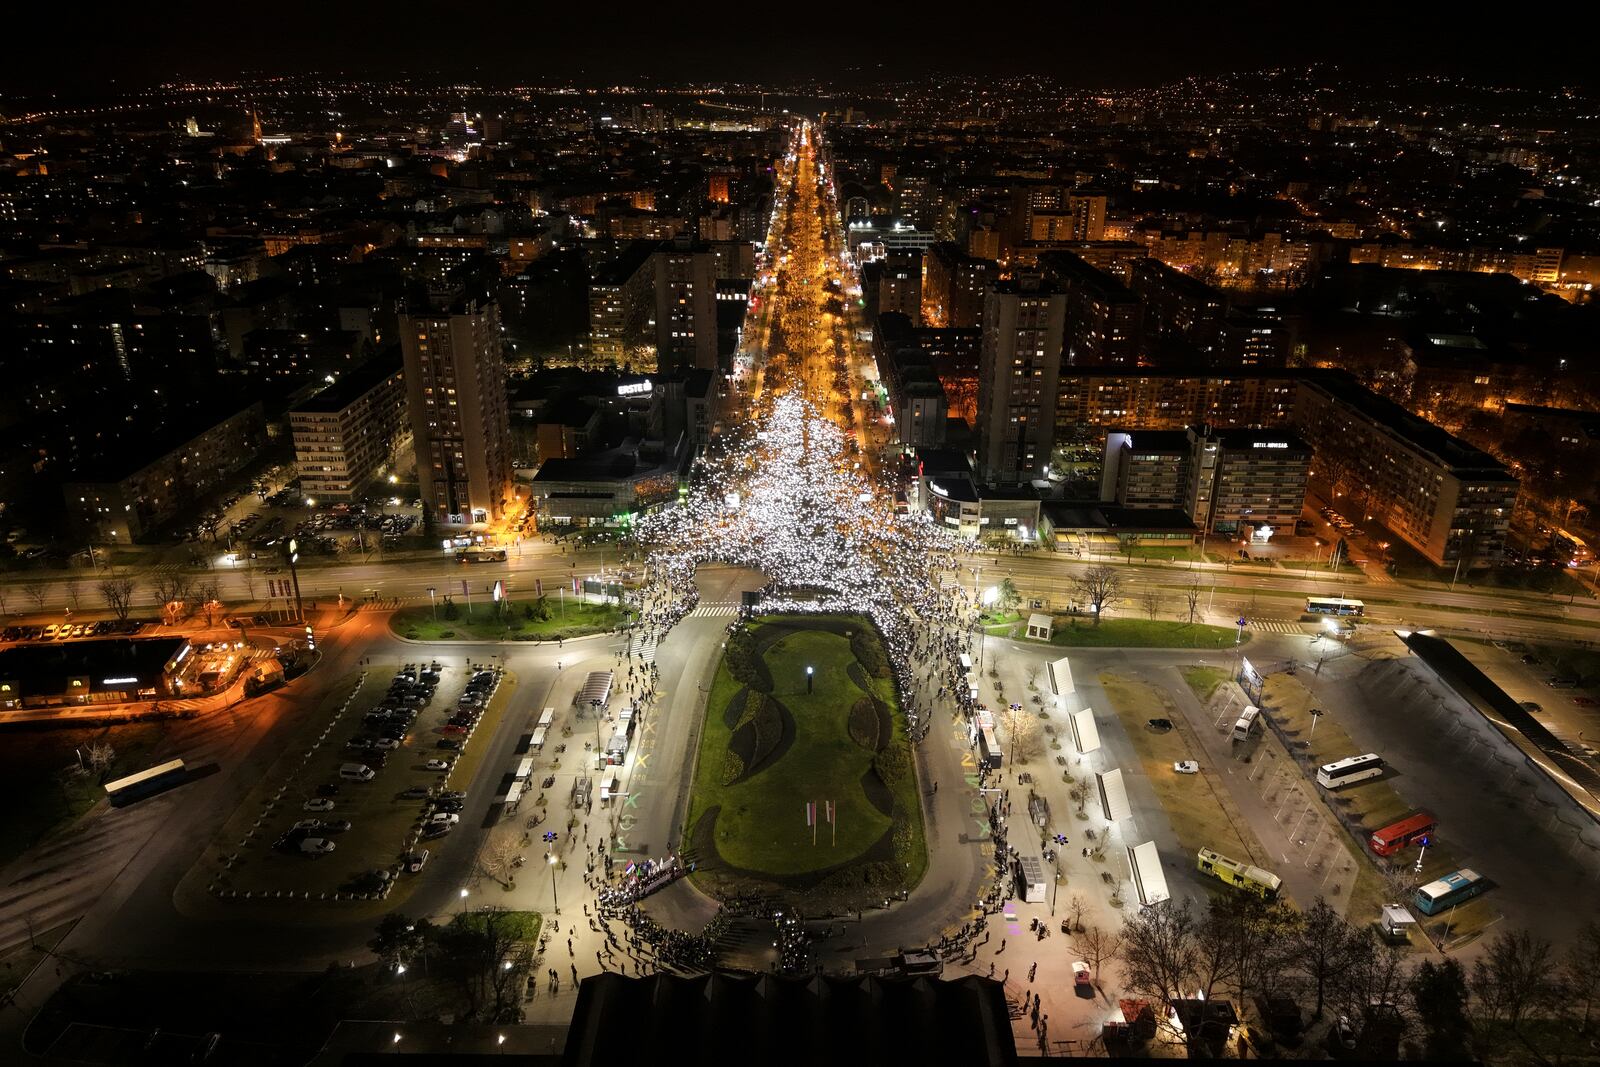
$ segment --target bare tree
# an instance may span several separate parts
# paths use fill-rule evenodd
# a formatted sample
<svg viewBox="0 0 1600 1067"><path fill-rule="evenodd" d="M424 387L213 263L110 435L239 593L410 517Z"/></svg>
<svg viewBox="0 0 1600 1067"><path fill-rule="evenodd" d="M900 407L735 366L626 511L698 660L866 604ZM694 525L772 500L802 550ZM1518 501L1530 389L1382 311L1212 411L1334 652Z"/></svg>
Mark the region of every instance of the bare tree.
<svg viewBox="0 0 1600 1067"><path fill-rule="evenodd" d="M518 844L511 836L502 834L489 843L480 857L480 867L487 876L509 887L513 880L511 873L518 853Z"/></svg>
<svg viewBox="0 0 1600 1067"><path fill-rule="evenodd" d="M1199 615L1198 606L1201 590L1199 585L1196 581L1184 590L1187 612L1187 621L1193 625L1197 620Z"/></svg>
<svg viewBox="0 0 1600 1067"><path fill-rule="evenodd" d="M1106 611L1122 597L1122 579L1118 570L1108 565L1100 564L1088 568L1082 575L1074 580L1074 586L1093 611L1095 626L1099 624Z"/></svg>
<svg viewBox="0 0 1600 1067"><path fill-rule="evenodd" d="M221 606L219 599L219 582L214 576L208 575L198 583L196 591L197 598L204 613L207 627L213 625L215 613Z"/></svg>
<svg viewBox="0 0 1600 1067"><path fill-rule="evenodd" d="M76 611L80 609L81 603L81 594L80 583L75 580L69 580L65 585L66 594L67 600L71 610Z"/></svg>
<svg viewBox="0 0 1600 1067"><path fill-rule="evenodd" d="M111 766L115 759L115 749L109 742L101 741L91 741L86 748L89 767L97 773L103 772Z"/></svg>
<svg viewBox="0 0 1600 1067"><path fill-rule="evenodd" d="M1600 1008L1600 921L1591 920L1572 941L1562 961L1560 978L1564 989L1563 1002L1569 1013L1580 1037L1588 1039Z"/></svg>
<svg viewBox="0 0 1600 1067"><path fill-rule="evenodd" d="M46 599L46 585L41 582L33 582L27 584L23 587L26 594L33 603L37 611L43 611Z"/></svg>
<svg viewBox="0 0 1600 1067"><path fill-rule="evenodd" d="M253 602L256 598L256 583L254 571L252 567L247 566L242 574L248 597Z"/></svg>
<svg viewBox="0 0 1600 1067"><path fill-rule="evenodd" d="M182 614L193 593L194 583L189 576L180 571L173 570L160 573L152 581L152 589L160 603L170 612L175 615Z"/></svg>
<svg viewBox="0 0 1600 1067"><path fill-rule="evenodd" d="M136 586L136 581L132 577L112 576L101 580L98 586L98 590L107 607L114 613L119 621L125 621L130 613L133 596Z"/></svg>
<svg viewBox="0 0 1600 1067"><path fill-rule="evenodd" d="M1329 987L1349 958L1352 947L1352 931L1345 919L1320 896L1302 916L1297 939L1297 967L1315 989L1316 997L1315 1017L1322 1016Z"/></svg>
<svg viewBox="0 0 1600 1067"><path fill-rule="evenodd" d="M1294 938L1297 928L1297 916L1286 904L1266 901L1253 895L1235 893L1213 898L1208 909L1207 924L1218 932L1232 949L1232 988L1235 1000L1245 1005L1257 994L1269 995L1279 989L1294 957Z"/></svg>
<svg viewBox="0 0 1600 1067"><path fill-rule="evenodd" d="M1091 924L1074 936L1070 946L1072 951L1087 963L1098 984L1103 965L1113 961L1121 954L1124 942L1124 931L1103 928L1096 924Z"/></svg>
<svg viewBox="0 0 1600 1067"><path fill-rule="evenodd" d="M1025 764L1043 754L1042 736L1038 716L1025 707L1016 708L1008 704L1000 714L1012 760L1018 764Z"/></svg>
<svg viewBox="0 0 1600 1067"><path fill-rule="evenodd" d="M1082 921L1082 916L1088 904L1086 898L1080 893L1074 893L1068 904L1070 923L1070 928L1075 931L1082 932L1083 928Z"/></svg>
<svg viewBox="0 0 1600 1067"><path fill-rule="evenodd" d="M1139 595L1139 603L1144 609L1150 621L1155 621L1160 611L1163 600L1159 589L1153 586L1145 588Z"/></svg>
<svg viewBox="0 0 1600 1067"><path fill-rule="evenodd" d="M1125 923L1122 957L1127 987L1157 1004L1157 1019L1193 1055L1203 1055L1206 1043L1216 1037L1212 1027L1173 1019L1166 1007L1170 1002L1196 1000L1209 1003L1232 976L1233 952L1220 925L1197 921L1188 902L1175 906L1171 900L1140 910Z"/></svg>
<svg viewBox="0 0 1600 1067"><path fill-rule="evenodd" d="M0 615L7 614L7 599L9 592L4 589L0 589Z"/></svg>
<svg viewBox="0 0 1600 1067"><path fill-rule="evenodd" d="M1490 943L1486 953L1474 962L1469 983L1479 1018L1479 1031L1486 1029L1518 1044L1538 1062L1547 1062L1546 1053L1538 1044L1549 1037L1528 1024L1558 998L1557 965L1550 942L1524 931L1512 931L1498 934Z"/></svg>

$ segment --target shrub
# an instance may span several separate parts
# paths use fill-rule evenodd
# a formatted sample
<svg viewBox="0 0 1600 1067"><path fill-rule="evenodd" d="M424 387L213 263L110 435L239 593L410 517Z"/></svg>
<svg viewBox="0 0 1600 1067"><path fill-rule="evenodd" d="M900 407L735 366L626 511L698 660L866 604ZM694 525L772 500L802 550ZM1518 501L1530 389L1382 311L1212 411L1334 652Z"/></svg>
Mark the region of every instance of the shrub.
<svg viewBox="0 0 1600 1067"><path fill-rule="evenodd" d="M440 639L450 639L455 637L456 635L455 631L451 630L445 630L439 635Z"/></svg>
<svg viewBox="0 0 1600 1067"><path fill-rule="evenodd" d="M722 774L722 784L726 786L734 783L743 775L745 768L742 759L734 752L730 750L725 752Z"/></svg>
<svg viewBox="0 0 1600 1067"><path fill-rule="evenodd" d="M848 730L853 742L870 751L875 751L878 745L879 718L876 703L871 696L863 695L853 703L848 720Z"/></svg>
<svg viewBox="0 0 1600 1067"><path fill-rule="evenodd" d="M891 832L892 849L897 865L903 866L912 860L914 838L911 821L897 802L893 810Z"/></svg>
<svg viewBox="0 0 1600 1067"><path fill-rule="evenodd" d="M770 673L758 650L754 636L748 629L740 628L730 636L725 654L725 659L730 675L737 681L751 689L764 693L771 693L773 685Z"/></svg>
<svg viewBox="0 0 1600 1067"><path fill-rule="evenodd" d="M868 628L857 628L851 636L851 645L852 653L870 675L877 677L887 677L890 672L890 666L882 643L877 634Z"/></svg>
<svg viewBox="0 0 1600 1067"><path fill-rule="evenodd" d="M892 743L874 756L872 763L874 769L885 784L892 786L905 779L910 770L910 760L904 743Z"/></svg>
<svg viewBox="0 0 1600 1067"><path fill-rule="evenodd" d="M460 612L458 607L450 597L446 597L444 605L443 614L444 618L449 621L455 621L459 616Z"/></svg>

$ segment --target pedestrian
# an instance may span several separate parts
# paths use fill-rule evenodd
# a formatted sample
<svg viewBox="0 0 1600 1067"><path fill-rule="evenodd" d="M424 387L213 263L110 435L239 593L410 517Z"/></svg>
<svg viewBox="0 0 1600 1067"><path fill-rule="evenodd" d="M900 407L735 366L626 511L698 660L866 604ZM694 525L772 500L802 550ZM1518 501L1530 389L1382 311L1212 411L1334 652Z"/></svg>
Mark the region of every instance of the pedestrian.
<svg viewBox="0 0 1600 1067"><path fill-rule="evenodd" d="M569 957L575 957L575 952L574 952L572 939L570 936L567 940L569 951Z"/></svg>
<svg viewBox="0 0 1600 1067"><path fill-rule="evenodd" d="M1001 953L1005 950L1006 944L1006 939L1002 938L999 944L999 947L996 954Z"/></svg>
<svg viewBox="0 0 1600 1067"><path fill-rule="evenodd" d="M1037 962L1035 960L1030 966L1028 974L1028 980L1031 984L1035 978L1037 966Z"/></svg>

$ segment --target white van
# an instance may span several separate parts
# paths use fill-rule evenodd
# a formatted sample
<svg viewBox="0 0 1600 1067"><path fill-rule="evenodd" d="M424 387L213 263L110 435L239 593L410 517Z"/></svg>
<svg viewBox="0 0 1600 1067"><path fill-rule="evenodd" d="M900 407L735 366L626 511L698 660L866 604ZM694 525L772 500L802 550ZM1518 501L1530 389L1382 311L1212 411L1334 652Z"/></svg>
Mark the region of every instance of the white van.
<svg viewBox="0 0 1600 1067"><path fill-rule="evenodd" d="M339 773L341 779L362 782L371 781L375 776L375 771L367 765L358 763L346 763L341 766Z"/></svg>
<svg viewBox="0 0 1600 1067"><path fill-rule="evenodd" d="M618 795L618 779L615 771L608 770L602 777L600 797L603 804L609 803L612 798Z"/></svg>

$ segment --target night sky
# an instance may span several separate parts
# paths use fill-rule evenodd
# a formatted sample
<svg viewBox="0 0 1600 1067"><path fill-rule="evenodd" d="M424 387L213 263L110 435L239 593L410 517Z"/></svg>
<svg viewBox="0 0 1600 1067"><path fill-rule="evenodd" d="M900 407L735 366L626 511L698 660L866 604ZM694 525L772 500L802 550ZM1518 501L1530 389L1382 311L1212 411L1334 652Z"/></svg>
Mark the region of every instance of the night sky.
<svg viewBox="0 0 1600 1067"><path fill-rule="evenodd" d="M75 4L65 26L56 5L7 12L8 49L0 83L10 93L76 90L238 74L242 70L298 71L439 72L491 82L697 80L786 80L819 76L845 82L945 71L978 74L1045 72L1086 88L1155 85L1190 75L1331 62L1353 79L1422 72L1464 75L1485 84L1592 85L1600 68L1588 51L1600 20L1563 8L1422 4L1103 3L1042 5L1037 3L804 5L735 3L557 5L546 2L449 4L322 2Z"/></svg>

